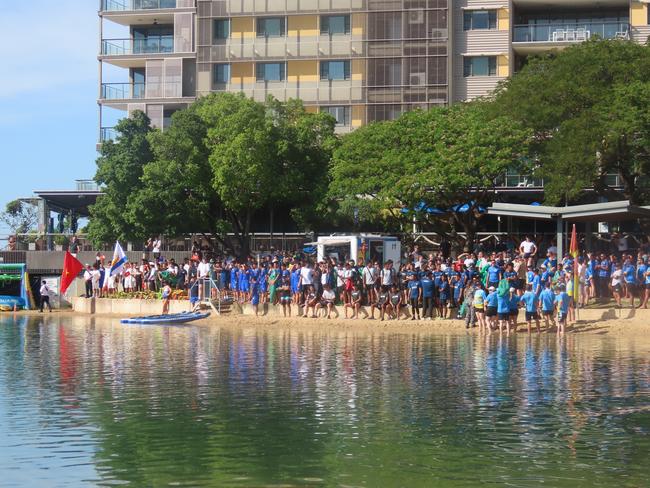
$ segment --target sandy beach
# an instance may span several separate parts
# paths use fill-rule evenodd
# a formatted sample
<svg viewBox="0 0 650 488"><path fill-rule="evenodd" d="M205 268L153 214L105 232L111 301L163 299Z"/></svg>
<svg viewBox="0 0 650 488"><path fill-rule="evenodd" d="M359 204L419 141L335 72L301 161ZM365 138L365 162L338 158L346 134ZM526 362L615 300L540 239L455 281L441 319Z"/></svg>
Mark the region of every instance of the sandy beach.
<svg viewBox="0 0 650 488"><path fill-rule="evenodd" d="M382 332L411 334L430 333L453 334L479 334L478 329L466 329L464 321L435 319L430 321L392 320L381 321L377 318L373 320L365 318L355 319L345 319L341 317L329 319L323 318L284 317L275 315L261 315L257 317L249 315L238 314L216 315L212 314L209 318L191 323L200 326L216 326L229 328L293 329L309 331L323 331L332 330L357 332L361 334ZM647 347L650 351L650 311L625 309L620 310L610 309L590 309L581 311L583 318L568 326L567 335L606 336L634 341L636 346ZM50 315L72 317L77 319L110 318L119 324L119 319L116 315L94 314L87 314L65 310L56 310ZM37 311L16 312L15 316L49 316L47 312L42 314ZM516 336L528 335L527 325L520 320ZM549 334L542 321L542 334ZM0 317L9 317L15 314L5 312ZM499 335L499 331L493 331L493 335ZM533 335L537 334L533 325Z"/></svg>

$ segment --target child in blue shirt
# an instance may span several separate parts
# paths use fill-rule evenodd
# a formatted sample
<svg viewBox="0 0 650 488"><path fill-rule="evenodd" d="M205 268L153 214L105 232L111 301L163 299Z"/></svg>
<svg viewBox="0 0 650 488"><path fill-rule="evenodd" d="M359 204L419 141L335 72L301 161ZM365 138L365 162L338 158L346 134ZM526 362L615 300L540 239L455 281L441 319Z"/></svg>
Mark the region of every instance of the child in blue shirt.
<svg viewBox="0 0 650 488"><path fill-rule="evenodd" d="M555 300L556 309L558 314L558 319L559 325L557 333L562 335L565 331L566 327L566 323L569 310L570 300L570 296L566 292L565 286L561 285L559 288L558 294L556 295Z"/></svg>
<svg viewBox="0 0 650 488"><path fill-rule="evenodd" d="M555 326L555 321L553 317L555 298L554 292L550 289L550 285L546 284L545 288L541 293L539 297L539 301L541 305L542 312L547 330L550 330L550 322Z"/></svg>
<svg viewBox="0 0 650 488"><path fill-rule="evenodd" d="M419 304L422 294L422 286L420 280L416 279L416 275L411 275L409 280L407 284L407 288L409 292L409 299L411 307L411 320L420 320Z"/></svg>
<svg viewBox="0 0 650 488"><path fill-rule="evenodd" d="M540 333L540 323L538 311L539 300L537 296L533 290L532 284L528 284L526 290L526 291L521 298L521 302L525 304L525 310L526 320L528 327L528 333L531 334L532 325L532 321L535 320L536 324L537 332Z"/></svg>

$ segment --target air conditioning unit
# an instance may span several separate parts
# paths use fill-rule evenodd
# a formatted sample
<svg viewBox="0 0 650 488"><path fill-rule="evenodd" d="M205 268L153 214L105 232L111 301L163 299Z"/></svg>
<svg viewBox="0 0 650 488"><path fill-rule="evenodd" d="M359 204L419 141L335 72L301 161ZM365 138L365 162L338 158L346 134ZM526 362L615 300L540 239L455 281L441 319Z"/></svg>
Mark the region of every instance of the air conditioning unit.
<svg viewBox="0 0 650 488"><path fill-rule="evenodd" d="M422 10L414 10L408 12L408 23L411 24L423 24L424 22L424 11Z"/></svg>
<svg viewBox="0 0 650 488"><path fill-rule="evenodd" d="M410 74L409 83L411 85L425 85L426 83L426 73L422 72L417 72L419 73L412 73Z"/></svg>

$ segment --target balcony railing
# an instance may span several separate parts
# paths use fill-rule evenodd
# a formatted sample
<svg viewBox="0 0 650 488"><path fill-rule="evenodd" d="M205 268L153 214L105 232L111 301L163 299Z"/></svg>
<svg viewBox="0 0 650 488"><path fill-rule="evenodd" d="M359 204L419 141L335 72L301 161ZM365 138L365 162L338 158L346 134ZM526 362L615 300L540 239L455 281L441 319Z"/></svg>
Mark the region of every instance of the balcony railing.
<svg viewBox="0 0 650 488"><path fill-rule="evenodd" d="M141 10L168 9L172 9L176 8L177 4L176 0L102 0L102 10L110 12L132 11Z"/></svg>
<svg viewBox="0 0 650 488"><path fill-rule="evenodd" d="M586 22L584 23L533 24L519 25L514 25L513 42L549 42L553 43L568 42L580 42L588 40L596 36L603 39L629 39L629 24L625 22Z"/></svg>
<svg viewBox="0 0 650 488"><path fill-rule="evenodd" d="M117 136L117 133L114 127L102 127L100 130L100 142L105 142L111 140L115 140Z"/></svg>
<svg viewBox="0 0 650 488"><path fill-rule="evenodd" d="M104 83L102 86L102 94L101 98L105 100L138 99L145 98L145 83Z"/></svg>
<svg viewBox="0 0 650 488"><path fill-rule="evenodd" d="M102 55L111 56L137 55L142 54L161 54L174 52L174 36L160 36L143 39L107 39L102 41Z"/></svg>
<svg viewBox="0 0 650 488"><path fill-rule="evenodd" d="M79 191L99 191L99 187L97 183L93 180L76 180L76 190Z"/></svg>

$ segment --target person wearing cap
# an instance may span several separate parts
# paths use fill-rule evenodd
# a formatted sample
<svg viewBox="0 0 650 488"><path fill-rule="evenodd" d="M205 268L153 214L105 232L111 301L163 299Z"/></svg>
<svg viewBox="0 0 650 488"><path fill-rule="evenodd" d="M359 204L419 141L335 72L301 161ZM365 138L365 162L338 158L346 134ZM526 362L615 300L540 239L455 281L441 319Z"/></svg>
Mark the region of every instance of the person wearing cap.
<svg viewBox="0 0 650 488"><path fill-rule="evenodd" d="M509 291L509 308L510 306L509 315L509 320L510 326L515 333L517 329L518 323L519 308L521 303L521 297L518 293L518 291L515 287L511 287Z"/></svg>
<svg viewBox="0 0 650 488"><path fill-rule="evenodd" d="M488 289L488 293L485 302L485 312L486 322L488 333L490 333L492 328L496 327L498 318L498 298L495 286L489 286Z"/></svg>
<svg viewBox="0 0 650 488"><path fill-rule="evenodd" d="M555 297L555 309L557 313L558 317L558 326L557 331L558 335L565 333L568 314L569 310L570 302L570 296L566 293L566 289L564 285L560 285L558 288L558 291Z"/></svg>

